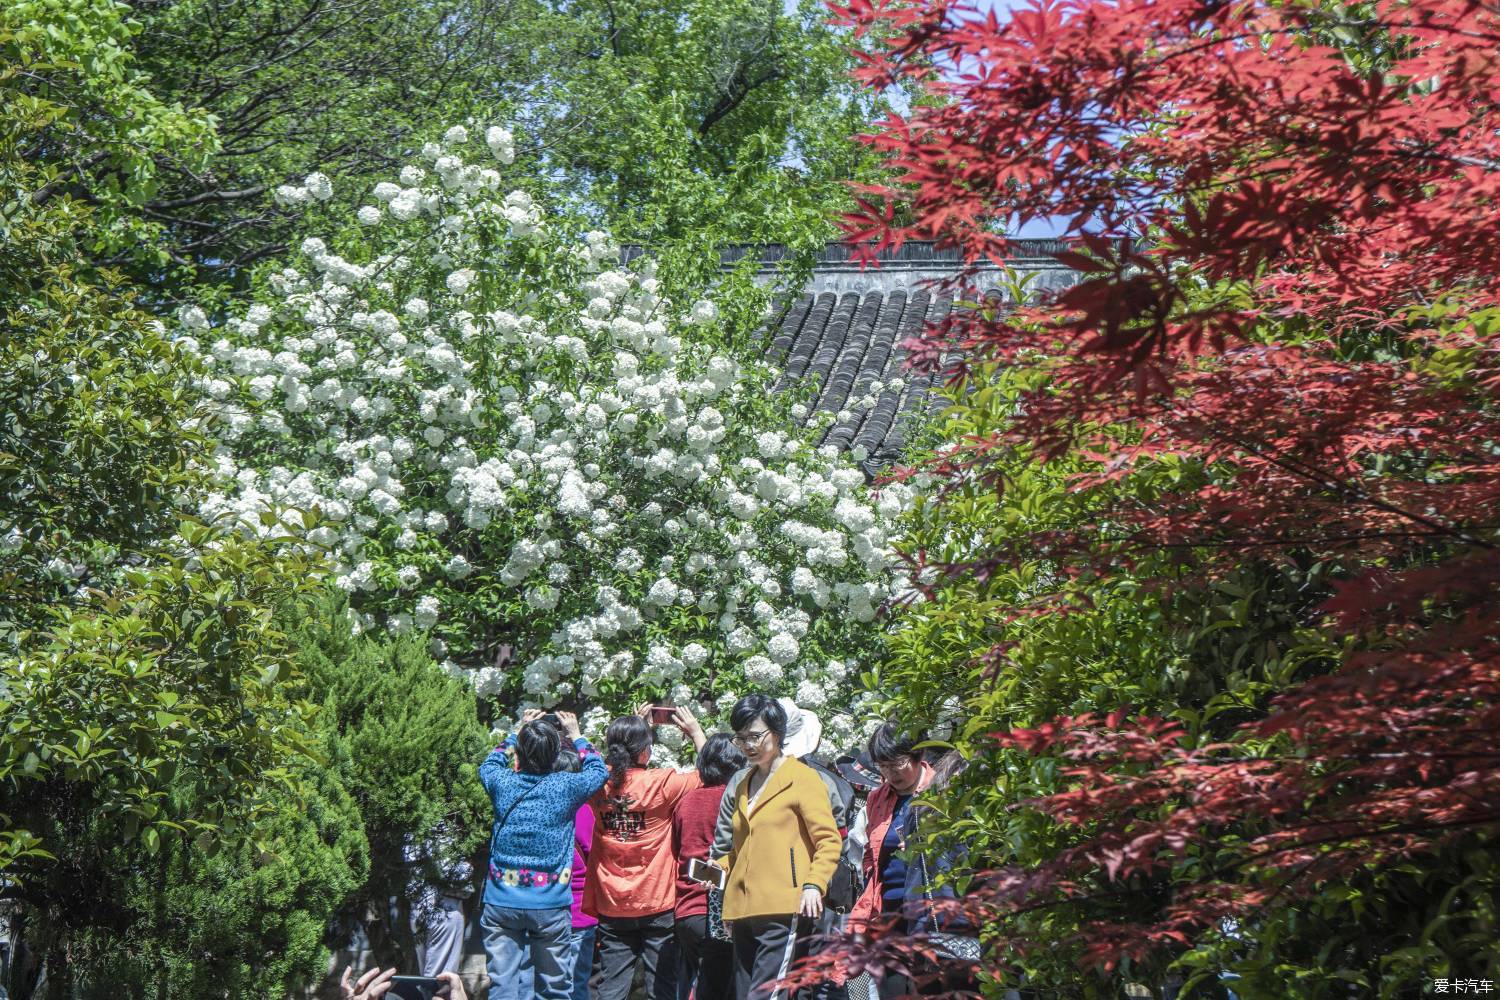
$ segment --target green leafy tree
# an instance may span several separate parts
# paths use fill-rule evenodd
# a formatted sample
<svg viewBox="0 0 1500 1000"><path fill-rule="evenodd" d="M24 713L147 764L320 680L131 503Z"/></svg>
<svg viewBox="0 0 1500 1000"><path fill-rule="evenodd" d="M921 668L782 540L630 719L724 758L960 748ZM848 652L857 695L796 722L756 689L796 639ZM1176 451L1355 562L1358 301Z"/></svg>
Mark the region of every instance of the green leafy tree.
<svg viewBox="0 0 1500 1000"><path fill-rule="evenodd" d="M363 922L376 953L383 961L404 963L412 945L409 920L416 884L437 884L444 875L432 857L415 867L404 855L404 848L420 848L442 834L448 860L472 858L488 840L489 804L478 780L477 769L487 750L489 731L480 722L472 686L442 671L419 639L356 635L345 602L329 597L294 616L298 662L322 706L322 719L340 783L359 805L370 864L368 875L349 899L347 909ZM390 900L397 900L395 921L391 919Z"/></svg>
<svg viewBox="0 0 1500 1000"><path fill-rule="evenodd" d="M873 159L850 137L866 126L884 102L851 86L849 39L828 25L823 4L806 1L790 9L780 0L702 0L666 5L639 0L586 0L557 7L561 25L549 50L559 69L545 100L527 110L564 194L579 193L621 239L649 241L691 239L708 232L727 242L820 242L833 236L829 220L850 203L844 182L872 177Z"/></svg>
<svg viewBox="0 0 1500 1000"><path fill-rule="evenodd" d="M79 995L86 998L227 997L300 997L327 975L329 921L367 874L368 858L358 808L339 780L340 760L322 764L306 761L297 766L298 795L282 795L259 827L259 842L243 839L211 853L179 840L145 863L120 850L121 867L129 873L124 893L127 920L121 928L86 935L74 954Z"/></svg>
<svg viewBox="0 0 1500 1000"><path fill-rule="evenodd" d="M372 185L453 121L519 120L527 126L521 154L536 187L565 192L625 239L656 241L712 231L716 240L810 243L830 237L829 218L848 203L842 182L869 177L874 160L851 138L882 103L853 88L847 39L825 24L822 6L809 1L793 12L770 0L678 4L457 0L415 6L386 0L349 5L229 0L27 0L6 11L8 60L28 66L8 79L22 111L38 101L52 120L26 138L25 157L42 166L32 196L41 201L64 194L104 209L90 252L171 298L191 284L241 290L253 266L290 250L297 220L273 199L274 188L319 169L334 179L334 209L352 210Z"/></svg>
<svg viewBox="0 0 1500 1000"><path fill-rule="evenodd" d="M195 283L230 293L243 289L254 266L280 256L295 244L296 216L273 198L275 189L319 170L332 179L330 209L346 217L374 186L451 123L520 122L519 158L532 194L563 196L625 240L775 241L805 247L832 237L831 218L850 206L844 183L873 178L874 158L852 137L885 103L853 86L847 36L828 26L822 5L811 0L790 11L778 0L676 3L519 0L454 0L416 5L380 0L349 6L310 0L135 0L127 47L155 93L213 116L217 138L160 145L131 171L150 180L133 188L133 238L100 248L104 258L173 298ZM66 165L56 184L93 201L122 173L116 162L51 152Z"/></svg>
<svg viewBox="0 0 1500 1000"><path fill-rule="evenodd" d="M131 230L131 206L150 191L153 154L168 144L213 145L209 124L153 97L130 66L120 6L103 3L10 4L0 15L0 209L4 248L0 258L0 560L0 720L0 893L15 906L13 932L25 945L11 995L30 997L41 957L47 958L50 995L65 996L71 987L68 956L80 930L118 925L123 916L121 849L140 862L176 839L253 838L268 788L295 782L285 767L308 747L302 709L283 689L291 664L268 610L317 575L313 564L272 540L248 541L192 519L211 453L196 385L201 369L136 302L118 274L92 267L93 252ZM79 170L109 163L116 179L90 207L67 190Z"/></svg>
<svg viewBox="0 0 1500 1000"><path fill-rule="evenodd" d="M166 147L155 155L156 188L141 210L158 227L156 239L140 247L122 248L115 262L130 265L138 279L177 287L186 280L238 286L256 263L282 254L291 247L294 218L272 200L275 187L319 169L335 179L335 207L353 207L373 183L431 135L434 125L516 100L536 71L534 54L546 23L547 6L532 0L449 0L419 4L374 0L349 5L310 0L135 0L131 6L142 31L131 41L134 55L158 92L211 113L216 118L219 152L203 164Z"/></svg>
<svg viewBox="0 0 1500 1000"><path fill-rule="evenodd" d="M128 18L129 8L112 0L19 0L0 9L0 94L5 99L0 121L0 143L4 146L0 175L6 202L0 217L0 234L25 225L32 211L51 210L66 218L77 208L59 202L82 198L96 208L81 247L90 253L115 251L151 229L140 208L159 192L158 158L171 154L187 170L202 170L218 144L211 117L191 112L153 86L132 55L131 46L140 25ZM30 239L21 233L4 255L7 271L25 262L28 249L52 242L32 230Z"/></svg>

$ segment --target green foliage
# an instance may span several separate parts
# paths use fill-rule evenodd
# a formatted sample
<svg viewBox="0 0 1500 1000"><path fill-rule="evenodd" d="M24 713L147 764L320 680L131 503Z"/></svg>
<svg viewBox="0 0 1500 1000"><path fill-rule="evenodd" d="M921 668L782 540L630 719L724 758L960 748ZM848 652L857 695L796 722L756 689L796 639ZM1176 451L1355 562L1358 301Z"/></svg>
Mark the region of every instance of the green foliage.
<svg viewBox="0 0 1500 1000"><path fill-rule="evenodd" d="M125 210L149 183L152 147L211 143L210 123L167 106L142 89L123 47L129 34L119 4L53 2L10 4L0 15L0 218L0 387L0 522L7 531L0 580L11 596L6 609L13 625L33 624L24 613L56 601L62 592L44 564L53 559L82 563L158 539L176 527L176 499L193 480L192 464L207 455L205 439L193 429L192 387L197 368L136 303L117 273L94 271L88 257L94 245L118 237ZM134 181L113 195L101 190L93 208L69 197L61 183L85 161L103 165Z"/></svg>
<svg viewBox="0 0 1500 1000"><path fill-rule="evenodd" d="M169 150L185 170L200 170L217 145L211 118L189 113L151 86L129 52L139 24L128 19L130 8L113 0L19 0L0 9L0 128L0 190L7 201L0 211L0 236L23 221L28 207L37 208L68 193L83 193L100 211L87 236L92 250L114 250L147 229L136 210L159 190L156 158Z"/></svg>
<svg viewBox="0 0 1500 1000"><path fill-rule="evenodd" d="M638 0L587 0L558 7L559 30L551 51L562 67L533 128L547 145L547 162L559 167L559 192L576 195L580 182L587 185L584 197L619 238L652 241L692 238L712 231L720 240L799 242L833 236L828 220L850 203L842 182L872 176L874 160L850 137L864 128L883 103L850 85L849 39L827 25L824 5L807 1L790 10L779 0L695 0L670 6ZM569 58L569 51L588 51L587 59Z"/></svg>
<svg viewBox="0 0 1500 1000"><path fill-rule="evenodd" d="M0 16L0 216L4 247L0 257L0 542L0 719L0 870L27 948L46 957L54 996L70 989L69 952L80 930L123 925L127 884L138 868L175 853L228 840L249 850L276 790L296 786L289 765L309 751L304 706L286 695L292 665L269 610L317 579L317 566L273 541L249 541L193 519L211 454L195 384L202 370L141 307L117 274L95 268L94 253L136 232L132 206L151 195L154 157L169 145L183 154L212 147L211 124L151 95L124 49L131 30L120 4L59 2L10 4ZM88 204L74 198L69 186L88 169L100 170ZM34 967L12 982L13 995L30 995Z"/></svg>
<svg viewBox="0 0 1500 1000"><path fill-rule="evenodd" d="M201 281L223 294L242 293L252 267L286 252L296 241L297 218L272 202L274 188L319 170L333 180L332 211L347 217L374 184L451 124L517 123L522 133L521 162L533 194L568 200L625 240L775 241L807 246L834 236L829 220L849 203L843 181L873 177L873 157L850 137L868 123L881 101L853 87L847 38L827 26L823 6L810 0L791 12L778 0L678 4L464 0L415 5L375 0L350 7L305 0L147 0L132 5L141 30L131 38L130 52L156 92L213 115L220 152L206 163L191 142L158 149L141 206L142 238L129 247L110 247L105 258L172 296ZM88 198L110 170L85 162L65 179Z"/></svg>
<svg viewBox="0 0 1500 1000"><path fill-rule="evenodd" d="M98 399L122 389L144 397L135 413L172 412L170 354L151 325L93 326L101 334L85 351L59 351L57 340L33 339L33 365L6 368L58 393L58 399L23 412L11 408L17 398L35 400L46 394L8 385L5 425L37 429L32 441L56 441L47 455L61 466L54 478L44 461L29 461L26 447L6 448L5 470L15 487L0 507L0 570L8 584L7 622L0 636L0 794L0 862L12 896L23 902L36 947L61 949L70 930L116 920L121 844L139 861L150 857L170 841L248 838L265 810L267 788L292 783L285 763L308 750L303 707L285 698L290 663L268 609L316 577L316 566L273 543L247 540L188 519L163 484L191 482L192 437L174 437L153 419L126 414L108 431L86 414ZM87 466L76 458L96 447L104 452ZM87 301L96 290L74 289Z"/></svg>
<svg viewBox="0 0 1500 1000"><path fill-rule="evenodd" d="M166 790L180 782L198 783L204 807L189 830L209 829L219 812L239 809L250 779L276 766L295 743L295 712L276 695L276 632L267 628L267 602L294 589L310 572L298 562L282 563L274 545L247 543L186 519L208 455L193 385L199 371L109 272L94 273L83 258L95 215L64 196L29 199L25 182L5 208L9 240L0 270L7 336L0 344L0 581L8 597L0 627L0 699L8 723L0 759L8 844L30 843L31 860L67 883L47 855L62 857L87 827L155 844L171 811ZM45 38L70 40L66 59L54 53L48 69L60 74L47 93L114 94L87 73L118 78L115 8L99 5L100 25L70 19ZM23 159L37 136L36 100L6 104L0 171L24 182L51 169ZM12 878L31 882L39 872L11 857L2 859ZM62 84L64 70L85 75L74 87ZM145 131L130 139L139 142L176 134ZM50 50L27 32L34 49L12 59ZM159 107L146 100L141 116L153 121ZM106 155L112 139L93 138Z"/></svg>
<svg viewBox="0 0 1500 1000"><path fill-rule="evenodd" d="M291 589L287 581L310 571L295 559L278 558L272 547L215 535L202 526L187 524L181 536L190 554L122 570L124 585L54 609L46 629L11 634L14 650L0 659L0 708L7 720L0 756L7 837L40 837L28 860L7 859L7 873L33 897L75 893L73 882L103 860L86 850L138 838L149 854L172 832L211 838L216 824L254 813L265 783L282 779L286 755L306 749L299 708L284 701L277 678L286 663L266 606ZM190 811L176 796L192 791Z"/></svg>
<svg viewBox="0 0 1500 1000"><path fill-rule="evenodd" d="M546 25L544 4L522 0L449 0L419 4L377 0L344 6L308 0L146 0L133 5L144 28L132 49L158 91L215 115L221 151L204 169L180 158L174 148L157 154L159 190L144 209L163 225L158 240L128 258L139 280L176 285L197 277L239 288L253 264L287 251L294 236L295 218L272 203L273 188L318 170L335 179L335 208L350 210L366 197L371 184L442 127L518 97L535 72L534 54Z"/></svg>
<svg viewBox="0 0 1500 1000"><path fill-rule="evenodd" d="M1291 995L1309 1000L1341 1000L1352 995L1394 1000L1425 995L1434 977L1496 979L1500 964L1493 945L1497 915L1495 855L1485 838L1477 837L1449 847L1433 856L1406 861L1383 870L1368 870L1309 899L1292 911L1273 914L1242 927L1227 927L1186 953L1177 964L1190 990L1221 975L1233 977L1232 988L1241 1000L1273 1000Z"/></svg>
<svg viewBox="0 0 1500 1000"><path fill-rule="evenodd" d="M299 997L327 975L329 921L366 876L368 859L357 806L337 779L340 761L326 765L304 762L296 768L297 795L279 797L276 806L259 825L259 842L244 839L211 854L179 841L144 865L122 852L120 860L130 874L125 891L126 922L114 933L91 933L78 946L74 958L81 997Z"/></svg>
<svg viewBox="0 0 1500 1000"><path fill-rule="evenodd" d="M359 805L370 864L368 875L348 902L354 914L376 913L375 925L368 928L372 942L395 962L409 943L406 921L386 922L389 898L409 901L412 881L438 884L442 875L430 866L416 872L403 858L403 845L423 845L441 828L450 840L453 857L471 857L488 839L489 805L476 771L487 750L488 728L480 724L472 687L444 673L418 639L410 636L394 640L354 634L345 601L329 597L291 616L299 664L322 708L321 720L341 785Z"/></svg>
<svg viewBox="0 0 1500 1000"><path fill-rule="evenodd" d="M9 334L0 344L0 522L6 533L0 558L0 582L11 597L2 613L12 629L31 627L82 585L99 585L101 575L135 549L149 548L175 531L184 493L203 480L197 465L207 458L207 441L196 429L193 384L198 368L135 303L114 274L94 274L81 258L74 231L92 216L75 204L60 199L49 206L17 209L0 279L6 288L3 322Z"/></svg>

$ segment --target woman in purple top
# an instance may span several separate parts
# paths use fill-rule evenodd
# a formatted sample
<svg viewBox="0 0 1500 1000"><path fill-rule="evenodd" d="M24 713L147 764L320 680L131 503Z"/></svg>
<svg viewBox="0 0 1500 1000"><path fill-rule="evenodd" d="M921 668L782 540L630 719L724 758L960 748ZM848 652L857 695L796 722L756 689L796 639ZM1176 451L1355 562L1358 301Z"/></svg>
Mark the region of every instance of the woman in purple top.
<svg viewBox="0 0 1500 1000"><path fill-rule="evenodd" d="M572 898L571 909L572 933L571 945L573 981L572 1000L589 1000L589 983L593 965L597 919L583 912L581 905L587 874L587 859L592 846L595 818L593 811L588 804L583 804L576 815L571 883ZM576 751L565 747L559 756L557 770L580 771L580 757Z"/></svg>

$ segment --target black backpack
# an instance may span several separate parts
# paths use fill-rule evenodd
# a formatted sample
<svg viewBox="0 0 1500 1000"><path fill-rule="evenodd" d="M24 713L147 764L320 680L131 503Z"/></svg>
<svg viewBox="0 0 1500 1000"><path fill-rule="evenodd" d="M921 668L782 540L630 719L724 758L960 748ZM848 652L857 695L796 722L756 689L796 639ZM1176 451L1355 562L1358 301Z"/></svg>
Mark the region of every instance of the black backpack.
<svg viewBox="0 0 1500 1000"><path fill-rule="evenodd" d="M861 870L849 859L849 844L846 830L842 843L839 862L831 879L824 904L838 913L848 913L863 891L863 880ZM854 808L855 792L852 784L826 763L813 757L805 757L802 761L818 771L828 785L834 788L841 803L842 822L846 825L851 821Z"/></svg>

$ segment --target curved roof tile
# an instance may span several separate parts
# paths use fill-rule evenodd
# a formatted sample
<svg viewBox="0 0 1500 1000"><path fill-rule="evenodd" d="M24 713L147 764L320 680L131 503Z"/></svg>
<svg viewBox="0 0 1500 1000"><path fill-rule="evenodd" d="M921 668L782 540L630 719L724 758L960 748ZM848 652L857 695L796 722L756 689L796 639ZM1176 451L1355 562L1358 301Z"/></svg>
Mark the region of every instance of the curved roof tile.
<svg viewBox="0 0 1500 1000"><path fill-rule="evenodd" d="M817 253L808 283L779 301L773 328L766 331L766 358L784 370L776 389L783 390L804 382L815 389L808 424L818 419L817 410L836 414L867 394L873 382L903 378L901 390L880 392L871 408L857 408L846 421L830 423L823 440L842 448L862 447L866 454L859 464L872 476L896 463L919 424L935 417L944 403L933 393L930 375L904 370L904 341L921 333L926 324L940 322L953 307L953 292L940 284L956 276L962 264L957 251L914 240L876 254L877 267L867 268L853 261L850 245L832 242ZM1006 285L1012 274L1029 275L1029 293L1040 296L1076 284L1079 274L1057 261L1055 254L1073 248L1062 240L1016 240L1008 270L988 263L970 273L986 304L1004 304ZM750 257L757 258L766 281L774 280L778 264L789 256L785 247L736 245L721 248L721 261L726 268ZM627 263L647 251L625 246L622 260Z"/></svg>

